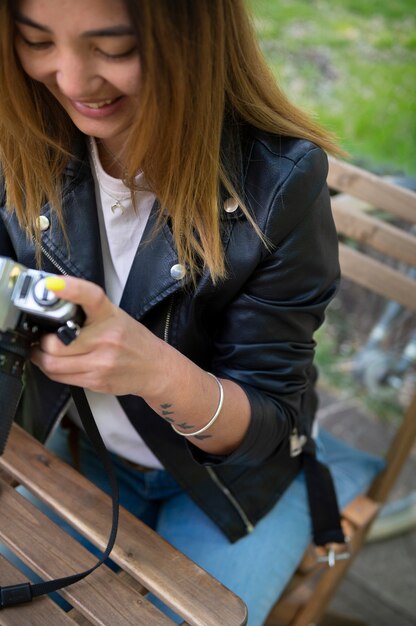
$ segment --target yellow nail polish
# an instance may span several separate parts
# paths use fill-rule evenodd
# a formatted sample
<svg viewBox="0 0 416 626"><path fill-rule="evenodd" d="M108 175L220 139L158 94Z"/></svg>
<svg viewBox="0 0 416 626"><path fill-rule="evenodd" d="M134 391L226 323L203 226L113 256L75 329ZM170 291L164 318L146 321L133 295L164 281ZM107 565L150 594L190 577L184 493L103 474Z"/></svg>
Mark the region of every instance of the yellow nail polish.
<svg viewBox="0 0 416 626"><path fill-rule="evenodd" d="M64 278L55 276L49 276L45 278L45 285L47 289L54 291L60 291L64 289L66 285Z"/></svg>

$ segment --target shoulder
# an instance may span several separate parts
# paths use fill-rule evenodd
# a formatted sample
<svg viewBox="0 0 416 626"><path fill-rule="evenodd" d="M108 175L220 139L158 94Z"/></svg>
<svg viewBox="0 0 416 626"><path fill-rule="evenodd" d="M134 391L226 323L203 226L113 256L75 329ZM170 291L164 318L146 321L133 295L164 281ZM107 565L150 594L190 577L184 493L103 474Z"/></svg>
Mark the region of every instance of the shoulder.
<svg viewBox="0 0 416 626"><path fill-rule="evenodd" d="M306 185L302 190L302 196L306 192L312 196L317 194L325 183L328 171L328 163L326 153L317 145L305 139L282 136L251 129L246 145L245 158L245 185L253 184L265 191L266 186L271 194L276 193L285 188L298 186L299 184Z"/></svg>
<svg viewBox="0 0 416 626"><path fill-rule="evenodd" d="M243 160L244 174L244 195L249 206L266 235L275 240L275 232L279 231L279 236L288 232L311 211L318 201L326 203L329 207L329 197L326 185L328 166L327 156L323 149L308 140L282 136L251 129L246 141Z"/></svg>

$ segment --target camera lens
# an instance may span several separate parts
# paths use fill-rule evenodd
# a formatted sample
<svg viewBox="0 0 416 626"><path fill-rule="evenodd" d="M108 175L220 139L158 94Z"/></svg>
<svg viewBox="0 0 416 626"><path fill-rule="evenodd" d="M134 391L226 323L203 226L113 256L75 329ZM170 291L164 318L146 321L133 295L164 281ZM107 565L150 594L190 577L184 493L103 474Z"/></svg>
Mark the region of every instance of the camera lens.
<svg viewBox="0 0 416 626"><path fill-rule="evenodd" d="M33 296L37 303L41 306L46 307L50 307L56 304L60 299L51 291L47 289L44 278L42 278L38 281L37 281L33 288Z"/></svg>

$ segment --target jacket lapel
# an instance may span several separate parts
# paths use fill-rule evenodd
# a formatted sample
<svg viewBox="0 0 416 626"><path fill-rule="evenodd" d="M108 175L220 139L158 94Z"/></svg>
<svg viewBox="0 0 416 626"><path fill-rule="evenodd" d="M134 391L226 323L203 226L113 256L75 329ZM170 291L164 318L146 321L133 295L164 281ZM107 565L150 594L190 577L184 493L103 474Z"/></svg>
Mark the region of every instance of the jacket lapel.
<svg viewBox="0 0 416 626"><path fill-rule="evenodd" d="M171 231L167 223L162 223L160 227L156 227L159 209L157 200L154 204L130 271L120 304L123 309L136 319L140 319L155 305L182 287L187 281L188 276L185 274L184 278L175 277L175 272L171 269L178 265L178 259Z"/></svg>
<svg viewBox="0 0 416 626"><path fill-rule="evenodd" d="M62 207L66 236L64 234L54 211L51 211L50 205L46 204L42 209L41 214L46 217L50 225L42 232L41 241L46 262L50 261L52 267L51 271L57 272L60 266L68 274L91 281L104 287L104 277L98 219L97 215L94 182L89 168L88 159L84 150L83 156L70 162L65 171Z"/></svg>
<svg viewBox="0 0 416 626"><path fill-rule="evenodd" d="M68 164L65 174L66 178L63 206L63 213L67 234L66 241L58 222L48 204L41 213L50 219L51 228L42 233L42 245L49 253L69 274L89 280L104 287L104 276L94 183L89 164L85 142L82 137L76 147L77 158ZM151 308L176 291L189 284L190 277L188 273L181 279L173 270L178 264L177 253L169 225L163 221L161 226L156 227L160 207L155 201L142 238L137 250L119 306L136 319L141 319ZM223 135L222 156L224 164L237 174L234 183L238 191L242 192L244 175L241 143L234 138L240 129L238 127ZM223 243L226 249L233 225L237 220L246 219L239 209L233 214L221 213ZM226 190L221 187L220 194L223 202L227 196Z"/></svg>
<svg viewBox="0 0 416 626"><path fill-rule="evenodd" d="M52 213L52 228L42 236L42 244L51 251L52 256L63 264L69 274L88 280L104 287L104 277L98 219L94 206L95 200L94 185L92 181L85 181L75 189L71 191L70 196L65 199L63 207L63 215L67 238L66 240L57 221Z"/></svg>
<svg viewBox="0 0 416 626"><path fill-rule="evenodd" d="M61 267L64 272L93 282L105 287L99 225L97 214L94 181L91 172L85 146L77 146L78 158L69 163L65 172L65 182L63 198L63 216L67 236L66 240L54 213L47 203L42 210L42 215L48 219L51 226L42 233L42 244L50 270L57 273ZM170 227L165 223L156 229L159 205L155 202L133 262L119 306L137 319L141 318L150 308L183 286L187 278L179 279L171 274L171 268L179 263Z"/></svg>

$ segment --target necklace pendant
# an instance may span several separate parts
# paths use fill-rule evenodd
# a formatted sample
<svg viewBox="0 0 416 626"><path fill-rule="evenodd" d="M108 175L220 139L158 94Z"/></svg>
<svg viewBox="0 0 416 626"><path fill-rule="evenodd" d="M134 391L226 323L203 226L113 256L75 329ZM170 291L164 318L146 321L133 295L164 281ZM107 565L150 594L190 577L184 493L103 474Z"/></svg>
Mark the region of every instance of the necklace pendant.
<svg viewBox="0 0 416 626"><path fill-rule="evenodd" d="M124 213L124 209L120 201L118 200L117 199L115 203L111 205L111 210L114 215L117 212Z"/></svg>

